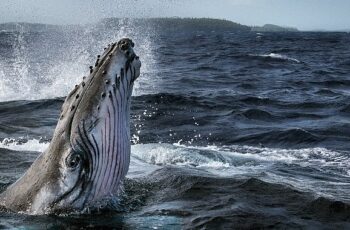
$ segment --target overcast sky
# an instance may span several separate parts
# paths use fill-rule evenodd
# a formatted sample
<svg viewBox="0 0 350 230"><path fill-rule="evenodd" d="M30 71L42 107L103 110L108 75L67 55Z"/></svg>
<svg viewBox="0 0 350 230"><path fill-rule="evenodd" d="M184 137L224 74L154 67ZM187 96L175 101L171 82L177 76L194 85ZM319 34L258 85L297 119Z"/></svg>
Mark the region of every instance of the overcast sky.
<svg viewBox="0 0 350 230"><path fill-rule="evenodd" d="M262 25L268 23L287 26L292 26L304 30L324 29L329 30L337 30L350 29L350 0L0 0L0 23L7 22L33 22L55 24L69 24L92 23L102 18L109 17L170 17L174 16L185 17L211 17L231 20L246 25Z"/></svg>

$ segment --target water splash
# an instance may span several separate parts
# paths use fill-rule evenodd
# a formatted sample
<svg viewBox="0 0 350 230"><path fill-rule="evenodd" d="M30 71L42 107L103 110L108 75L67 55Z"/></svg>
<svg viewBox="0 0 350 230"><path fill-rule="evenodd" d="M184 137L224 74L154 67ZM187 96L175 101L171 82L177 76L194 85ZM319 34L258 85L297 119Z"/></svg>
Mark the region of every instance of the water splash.
<svg viewBox="0 0 350 230"><path fill-rule="evenodd" d="M142 74L135 86L135 95L140 95L153 92L157 71L155 67L155 60L153 52L154 46L153 38L155 37L152 28L145 29L138 26L136 20L126 19L112 19L101 21L95 24L78 26L52 26L48 29L44 24L41 29L36 26L29 24L16 24L15 30L11 32L0 32L0 37L12 35L6 39L12 43L6 47L6 51L11 53L10 57L5 59L0 60L0 101L45 99L66 96L74 87L74 85L79 83L84 75L88 74L88 67L96 60L96 55L102 53L104 46L125 37L130 37L135 41L136 45L135 49L137 53L141 58L142 64L141 70Z"/></svg>

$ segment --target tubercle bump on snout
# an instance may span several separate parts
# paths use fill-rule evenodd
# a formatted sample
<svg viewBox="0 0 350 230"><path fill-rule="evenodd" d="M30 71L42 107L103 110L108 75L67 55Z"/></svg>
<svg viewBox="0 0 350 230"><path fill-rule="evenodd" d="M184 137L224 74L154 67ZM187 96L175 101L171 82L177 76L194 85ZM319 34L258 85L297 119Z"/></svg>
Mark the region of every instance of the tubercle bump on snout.
<svg viewBox="0 0 350 230"><path fill-rule="evenodd" d="M108 46L104 48L105 52L107 52L106 57L108 57L104 60L110 61L113 56L114 56L112 52L117 45L117 48L125 54L128 59L132 61L136 58L136 60L138 60L138 56L135 55L132 49L135 45L133 41L131 39L127 38L124 38L115 43L108 44ZM94 66L90 66L89 69L90 74L91 74L95 71L96 67L98 70L99 65L101 65L104 61L103 62L103 58L101 55L97 55L97 58L94 64Z"/></svg>
<svg viewBox="0 0 350 230"><path fill-rule="evenodd" d="M124 53L127 59L127 66L135 60L139 60L139 58L133 51L134 43L131 39L127 38L123 38L117 42L109 44L106 48L107 49L103 55L97 55L96 61L95 61L94 65L89 66L90 75L94 75L103 65L103 68L109 65L113 56L114 56L116 50L119 50L119 52ZM81 92L85 87L88 83L89 79L91 79L84 75L81 84L75 86L75 88L72 92L68 97L69 98L74 95L74 100L78 103L82 96ZM106 86L110 85L115 92L118 87L120 79L117 78L116 82L114 84L109 78L104 81ZM107 76L107 70L102 68L101 74ZM107 93L102 93L101 98L107 97ZM76 106L71 106L69 110L74 111Z"/></svg>
<svg viewBox="0 0 350 230"><path fill-rule="evenodd" d="M118 46L122 51L126 51L127 50L131 47L132 49L134 46L134 44L131 39L125 38L123 39L122 39L118 42Z"/></svg>

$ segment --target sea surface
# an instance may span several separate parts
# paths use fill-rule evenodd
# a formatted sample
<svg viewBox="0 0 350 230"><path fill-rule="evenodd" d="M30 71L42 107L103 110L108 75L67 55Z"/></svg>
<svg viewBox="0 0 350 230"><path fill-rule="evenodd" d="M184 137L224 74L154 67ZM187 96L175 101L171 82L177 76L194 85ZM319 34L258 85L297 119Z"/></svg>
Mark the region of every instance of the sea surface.
<svg viewBox="0 0 350 230"><path fill-rule="evenodd" d="M132 129L132 149L131 164L118 210L91 214L80 214L37 216L0 211L0 228L43 229L47 228L58 229L105 228L129 229L350 229L350 33L307 32L289 33L257 33L217 27L208 28L195 26L180 30L124 19L81 26L64 26L13 24L11 28L0 30L0 192L20 177L40 153L45 150L52 136L64 98L88 72L89 67L107 44L129 36L135 43L135 50L142 62L141 74L134 89L131 117Z"/></svg>

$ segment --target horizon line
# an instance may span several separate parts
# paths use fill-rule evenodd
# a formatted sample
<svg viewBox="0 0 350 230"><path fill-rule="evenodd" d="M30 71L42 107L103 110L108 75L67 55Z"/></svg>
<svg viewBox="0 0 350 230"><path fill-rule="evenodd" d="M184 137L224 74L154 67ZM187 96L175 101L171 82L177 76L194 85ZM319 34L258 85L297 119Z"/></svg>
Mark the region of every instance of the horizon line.
<svg viewBox="0 0 350 230"><path fill-rule="evenodd" d="M107 19L209 19L227 21L238 24L244 26L251 27L262 27L266 25L273 25L278 26L284 28L291 28L296 29L300 32L350 32L350 28L348 29L333 29L335 30L329 29L318 28L310 29L299 29L298 27L294 26L286 25L282 25L271 23L265 23L262 25L248 25L225 18L203 17L187 17L172 16L168 17L108 17L97 20L97 22L85 23L49 23L39 22L17 21L10 21L0 22L0 26L2 24L9 24L13 23L14 24L19 23L34 24L38 24L52 26L80 26L93 24L101 21Z"/></svg>

